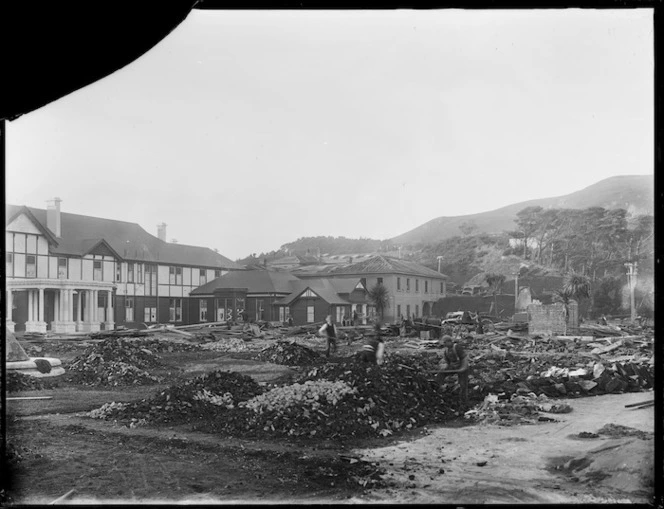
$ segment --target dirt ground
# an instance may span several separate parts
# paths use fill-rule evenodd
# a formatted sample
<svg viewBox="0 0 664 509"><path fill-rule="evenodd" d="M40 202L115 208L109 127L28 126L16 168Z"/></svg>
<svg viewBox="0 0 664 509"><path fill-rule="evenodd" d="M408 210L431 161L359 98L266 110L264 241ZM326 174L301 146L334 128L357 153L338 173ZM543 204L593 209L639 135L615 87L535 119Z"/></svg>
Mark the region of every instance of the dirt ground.
<svg viewBox="0 0 664 509"><path fill-rule="evenodd" d="M563 400L574 408L570 414L550 414L557 422L514 426L468 425L461 418L444 426L419 429L400 436L351 442L329 441L262 441L225 438L194 432L187 426L161 428L143 427L129 429L116 423L87 418L84 413L107 402L142 399L160 386L83 390L65 385L42 391L28 391L11 396L51 396L50 400L7 401L7 438L21 454L8 502L18 504L47 504L68 493L65 504L116 503L325 503L577 503L650 502L653 496L654 408L632 409L624 405L653 399L653 392L622 394ZM212 356L208 353L179 355L180 377L194 376L212 369L228 369L250 375L261 383L285 379L295 372L290 368L224 355ZM614 425L612 436L597 432L607 425ZM596 434L594 438L579 438L581 432Z"/></svg>

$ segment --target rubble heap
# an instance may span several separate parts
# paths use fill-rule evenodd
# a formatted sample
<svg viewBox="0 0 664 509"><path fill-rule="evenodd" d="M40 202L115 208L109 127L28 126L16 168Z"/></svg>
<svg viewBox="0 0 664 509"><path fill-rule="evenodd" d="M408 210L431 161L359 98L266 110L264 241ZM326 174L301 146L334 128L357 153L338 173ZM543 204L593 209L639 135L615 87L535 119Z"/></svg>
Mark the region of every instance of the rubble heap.
<svg viewBox="0 0 664 509"><path fill-rule="evenodd" d="M554 419L540 415L540 412L557 413L568 413L573 410L569 405L552 403L545 395L536 395L532 393L513 394L511 398L502 400L496 395L488 395L481 404L463 415L467 419L476 422L506 426L518 424L532 424L542 421L553 421Z"/></svg>
<svg viewBox="0 0 664 509"><path fill-rule="evenodd" d="M70 381L84 385L101 386L140 385L160 382L159 378L151 375L144 369L160 365L159 358L153 351L142 346L145 343L122 338L108 338L97 344L88 347L83 354L75 358L67 369L67 377Z"/></svg>
<svg viewBox="0 0 664 509"><path fill-rule="evenodd" d="M6 390L8 393L33 390L42 390L46 387L41 379L21 373L16 373L8 372L6 375Z"/></svg>
<svg viewBox="0 0 664 509"><path fill-rule="evenodd" d="M354 361L338 364L326 364L309 370L294 384L265 390L249 377L235 373L215 372L178 386L171 386L154 398L137 403L125 405L113 403L94 411L89 416L116 419L134 426L145 423L190 423L194 429L226 435L250 437L279 436L339 438L345 437L386 436L394 432L448 419L453 411L444 401L444 394L436 384L418 372L417 362L405 357L395 356L380 366L361 364Z"/></svg>
<svg viewBox="0 0 664 509"><path fill-rule="evenodd" d="M232 372L214 371L177 385L173 385L158 393L155 397L134 403L125 404L112 402L89 413L89 417L106 419L110 418L129 423L130 427L147 423L163 423L176 424L188 422L195 424L202 421L214 421L227 419L227 415L239 402L246 401L263 392L263 388L250 377Z"/></svg>
<svg viewBox="0 0 664 509"><path fill-rule="evenodd" d="M244 340L237 338L225 338L220 340L202 344L201 348L205 350L227 352L239 352L246 351L248 348Z"/></svg>
<svg viewBox="0 0 664 509"><path fill-rule="evenodd" d="M303 366L321 363L323 358L315 351L305 346L297 344L295 341L277 341L276 343L260 351L257 356L258 360L271 363L290 366Z"/></svg>

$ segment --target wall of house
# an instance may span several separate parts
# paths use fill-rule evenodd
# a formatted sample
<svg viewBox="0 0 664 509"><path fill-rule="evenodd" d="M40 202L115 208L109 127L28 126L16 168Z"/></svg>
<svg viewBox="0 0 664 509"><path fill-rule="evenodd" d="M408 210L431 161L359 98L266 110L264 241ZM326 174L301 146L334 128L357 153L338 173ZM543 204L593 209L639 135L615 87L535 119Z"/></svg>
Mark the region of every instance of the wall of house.
<svg viewBox="0 0 664 509"><path fill-rule="evenodd" d="M331 306L327 302L320 298L302 298L294 301L290 306L292 319L295 325L304 325L311 322L307 322L307 306L314 305L314 323L322 322L327 315L331 313Z"/></svg>
<svg viewBox="0 0 664 509"><path fill-rule="evenodd" d="M449 295L438 300L434 303L432 315L443 319L448 312L465 311L489 313L494 302L493 296ZM506 317L514 315L514 297L511 295L497 295L496 297L498 312L491 312L492 315Z"/></svg>
<svg viewBox="0 0 664 509"><path fill-rule="evenodd" d="M578 334L579 324L578 306L576 302L572 302L568 305L569 313L569 317L566 321L564 306L561 302L547 305L532 304L528 306L528 311L529 321L528 330L529 334L556 335L573 335Z"/></svg>

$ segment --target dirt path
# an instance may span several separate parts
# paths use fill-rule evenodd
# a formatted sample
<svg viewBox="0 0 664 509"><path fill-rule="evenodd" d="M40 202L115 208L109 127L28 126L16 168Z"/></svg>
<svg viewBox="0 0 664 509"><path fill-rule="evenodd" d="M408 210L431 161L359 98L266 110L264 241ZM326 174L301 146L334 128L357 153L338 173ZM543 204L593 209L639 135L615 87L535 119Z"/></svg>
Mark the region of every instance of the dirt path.
<svg viewBox="0 0 664 509"><path fill-rule="evenodd" d="M582 432L596 432L606 424L622 425L648 432L654 432L654 407L632 410L624 405L653 399L654 394L649 392L601 396L563 401L573 406L573 413L551 415L560 422L505 427L492 425L479 425L457 428L442 427L431 430L427 436L411 442L379 448L355 450L365 460L379 462L387 471L388 490L373 490L368 499L381 503L573 503L649 502L654 488L645 486L642 478L653 471L654 441L631 437L580 439L576 435ZM594 471L589 467L565 476L555 470L555 466L582 466L589 462L599 465Z"/></svg>

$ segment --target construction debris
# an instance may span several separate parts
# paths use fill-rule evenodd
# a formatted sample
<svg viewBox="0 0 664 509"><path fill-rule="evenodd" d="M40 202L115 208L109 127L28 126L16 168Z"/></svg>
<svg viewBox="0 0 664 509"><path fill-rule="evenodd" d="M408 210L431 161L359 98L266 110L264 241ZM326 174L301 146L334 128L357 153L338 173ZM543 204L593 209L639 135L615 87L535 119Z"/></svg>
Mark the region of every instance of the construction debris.
<svg viewBox="0 0 664 509"><path fill-rule="evenodd" d="M302 366L316 364L322 362L322 357L316 352L305 346L297 344L294 340L290 341L279 341L275 344L265 348L257 355L257 359L266 362L290 366Z"/></svg>

